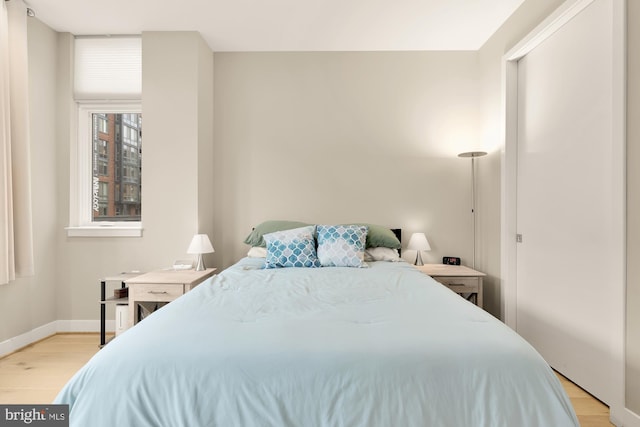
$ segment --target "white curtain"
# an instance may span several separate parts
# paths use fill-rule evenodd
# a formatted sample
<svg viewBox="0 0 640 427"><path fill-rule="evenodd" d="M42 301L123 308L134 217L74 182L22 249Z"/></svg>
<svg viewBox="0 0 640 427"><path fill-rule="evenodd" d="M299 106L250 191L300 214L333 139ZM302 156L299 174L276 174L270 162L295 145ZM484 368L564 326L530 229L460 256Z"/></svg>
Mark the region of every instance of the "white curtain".
<svg viewBox="0 0 640 427"><path fill-rule="evenodd" d="M27 29L27 15L26 6L22 0L0 0L0 80L0 262L0 284L6 284L17 277L33 275L34 270L33 259L29 136Z"/></svg>

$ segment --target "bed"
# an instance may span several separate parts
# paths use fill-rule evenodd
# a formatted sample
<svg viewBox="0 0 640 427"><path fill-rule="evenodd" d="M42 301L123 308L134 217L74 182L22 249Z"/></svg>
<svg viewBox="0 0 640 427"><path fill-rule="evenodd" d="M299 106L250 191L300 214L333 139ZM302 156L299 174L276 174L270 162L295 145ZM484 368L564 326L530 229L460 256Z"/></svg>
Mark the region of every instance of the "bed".
<svg viewBox="0 0 640 427"><path fill-rule="evenodd" d="M59 394L54 403L70 404L70 426L367 426L491 426L579 426L571 404L552 370L532 347L504 324L405 262L369 261L366 268L337 267L325 268L264 268L265 259L247 257L140 322L104 347L72 378Z"/></svg>

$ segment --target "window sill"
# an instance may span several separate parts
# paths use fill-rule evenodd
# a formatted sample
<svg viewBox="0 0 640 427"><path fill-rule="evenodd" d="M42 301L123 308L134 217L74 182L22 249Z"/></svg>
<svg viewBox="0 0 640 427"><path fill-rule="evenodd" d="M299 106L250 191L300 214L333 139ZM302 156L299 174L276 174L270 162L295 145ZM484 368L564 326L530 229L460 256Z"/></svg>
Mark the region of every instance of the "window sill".
<svg viewBox="0 0 640 427"><path fill-rule="evenodd" d="M67 232L67 237L142 237L143 228L140 226L110 226L74 226L64 227Z"/></svg>

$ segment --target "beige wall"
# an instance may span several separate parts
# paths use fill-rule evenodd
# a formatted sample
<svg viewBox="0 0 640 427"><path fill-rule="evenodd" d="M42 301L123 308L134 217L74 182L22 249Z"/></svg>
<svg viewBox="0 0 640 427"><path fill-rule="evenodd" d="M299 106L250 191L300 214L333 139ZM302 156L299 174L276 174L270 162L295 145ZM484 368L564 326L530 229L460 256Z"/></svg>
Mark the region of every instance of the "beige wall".
<svg viewBox="0 0 640 427"><path fill-rule="evenodd" d="M405 244L412 232L422 231L427 234L433 251L425 253L425 262L438 262L443 255L460 256L466 265L471 263L470 162L457 158L457 153L476 148L479 134L477 53L473 52L388 52L384 53L215 53L215 132L216 156L215 181L222 183L218 215L225 227L220 242L223 249L222 264L227 266L246 254L248 247L241 242L254 225L269 219L291 219L315 223L368 222L403 228Z"/></svg>
<svg viewBox="0 0 640 427"><path fill-rule="evenodd" d="M57 73L48 75L58 87L56 123L70 124L56 127L56 178L56 225L49 231L57 258L47 276L56 278L57 319L96 319L97 277L122 270L158 268L184 256L191 235L198 230L211 234L216 253L208 258L211 265L229 266L248 250L241 242L253 225L268 218L293 218L313 222L368 221L405 229L405 241L413 231L426 231L433 250L425 255L426 262L438 262L443 255L461 256L467 265L471 262L471 243L469 162L455 157L459 152L485 148L493 152L479 163L480 268L488 271L486 298L488 311L499 314L499 156L487 143L487 111L499 104L499 58L486 53L499 51L506 33L526 33L538 16L525 9L511 31L501 30L493 48L478 52L316 53L215 54L216 61L196 33L145 33L143 78L145 135L143 238L67 238L63 229L67 225L69 198L69 144L75 119L70 84L71 35L58 34ZM34 326L14 324L3 336L11 337ZM546 8L533 6L541 17ZM212 107L217 115L214 129Z"/></svg>
<svg viewBox="0 0 640 427"><path fill-rule="evenodd" d="M127 270L147 271L169 266L177 259L191 259L186 250L192 237L199 229L212 230L213 216L206 190L201 190L201 180L211 175L205 164L212 162L212 146L213 66L213 55L196 32L162 33L143 33L143 95L144 141L142 210L143 238L67 238L64 232L69 210L68 196L69 144L67 136L68 129L63 125L57 143L60 154L57 168L61 177L57 190L60 207L60 215L57 229L59 241L58 304L58 319L72 320L93 319L98 318L99 277ZM59 109L60 123L68 123L73 120L75 113L71 105L68 80L70 61L62 60L60 73L61 105ZM62 33L59 49L60 57L64 58L72 38Z"/></svg>
<svg viewBox="0 0 640 427"><path fill-rule="evenodd" d="M29 75L29 93L31 113L30 127L32 172L33 224L35 276L22 278L0 287L0 342L9 339L56 320L55 296L56 290L56 266L57 256L55 248L56 236L55 230L56 218L56 176L57 178L55 136L56 120L55 116L56 98L55 76L56 62L56 33L36 19L28 19Z"/></svg>
<svg viewBox="0 0 640 427"><path fill-rule="evenodd" d="M214 65L214 55L202 38L198 39L198 122L197 126L198 130L197 160L198 176L197 182L198 192L197 196L198 206L198 215L197 232L208 234L213 243L216 242L223 224L216 218L215 209L217 200L216 195L222 186L220 182L216 182L214 176L214 168L215 150L213 137L214 97L213 87ZM213 267L219 264L220 250L217 254L205 255L206 267Z"/></svg>
<svg viewBox="0 0 640 427"><path fill-rule="evenodd" d="M640 167L640 120L640 77L640 29L637 24L640 20L640 1L628 1L628 74L627 149L627 261L627 282L626 379L626 407L640 415L640 265L638 261L640 257Z"/></svg>

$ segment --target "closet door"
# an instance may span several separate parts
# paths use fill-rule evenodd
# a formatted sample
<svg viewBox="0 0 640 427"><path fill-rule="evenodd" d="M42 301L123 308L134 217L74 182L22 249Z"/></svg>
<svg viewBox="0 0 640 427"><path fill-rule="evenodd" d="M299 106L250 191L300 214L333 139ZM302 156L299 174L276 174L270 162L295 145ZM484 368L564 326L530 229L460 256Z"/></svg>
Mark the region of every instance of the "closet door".
<svg viewBox="0 0 640 427"><path fill-rule="evenodd" d="M518 62L518 140L517 229L523 240L517 246L517 332L530 342L552 366L604 402L609 402L612 395L613 342L614 308L621 280L618 261L622 255L622 242L616 241L614 229L620 225L614 206L622 206L624 200L617 200L613 189L615 168L612 145L612 9L610 0L596 0L545 41Z"/></svg>

